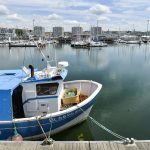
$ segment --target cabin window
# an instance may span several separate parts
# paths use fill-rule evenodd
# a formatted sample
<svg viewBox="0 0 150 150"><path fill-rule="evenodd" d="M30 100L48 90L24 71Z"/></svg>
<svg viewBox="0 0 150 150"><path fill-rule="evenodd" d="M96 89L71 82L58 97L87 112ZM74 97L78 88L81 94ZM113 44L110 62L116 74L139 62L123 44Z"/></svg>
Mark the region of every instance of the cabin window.
<svg viewBox="0 0 150 150"><path fill-rule="evenodd" d="M37 84L36 86L37 96L51 95L55 95L57 93L58 85L60 84L56 83L48 83L44 84Z"/></svg>

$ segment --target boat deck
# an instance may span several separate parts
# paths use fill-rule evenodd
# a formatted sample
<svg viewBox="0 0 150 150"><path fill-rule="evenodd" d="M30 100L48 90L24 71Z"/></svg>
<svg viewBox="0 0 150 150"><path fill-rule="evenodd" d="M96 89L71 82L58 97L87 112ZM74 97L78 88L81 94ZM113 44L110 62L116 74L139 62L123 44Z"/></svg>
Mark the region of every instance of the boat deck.
<svg viewBox="0 0 150 150"><path fill-rule="evenodd" d="M74 150L150 150L150 141L137 141L133 144L125 145L120 142L116 141L79 141L53 141L55 142L51 145L41 146L42 141L30 141L16 142L0 141L0 150L37 150Z"/></svg>

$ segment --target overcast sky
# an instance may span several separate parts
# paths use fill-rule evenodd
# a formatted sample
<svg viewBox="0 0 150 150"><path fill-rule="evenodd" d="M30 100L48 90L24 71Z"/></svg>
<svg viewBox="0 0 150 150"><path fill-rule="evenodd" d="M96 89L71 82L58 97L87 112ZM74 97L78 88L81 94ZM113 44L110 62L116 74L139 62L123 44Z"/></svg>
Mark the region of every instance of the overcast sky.
<svg viewBox="0 0 150 150"><path fill-rule="evenodd" d="M147 20L150 19L150 0L0 0L0 27L10 27L27 28L31 29L33 27L33 19L35 19L34 24L45 27L47 31L52 31L52 26L63 26L67 32L70 30L72 26L82 26L85 30L89 30L90 26L97 25L102 26L103 30L133 30L133 29L137 30L146 31L147 27Z"/></svg>

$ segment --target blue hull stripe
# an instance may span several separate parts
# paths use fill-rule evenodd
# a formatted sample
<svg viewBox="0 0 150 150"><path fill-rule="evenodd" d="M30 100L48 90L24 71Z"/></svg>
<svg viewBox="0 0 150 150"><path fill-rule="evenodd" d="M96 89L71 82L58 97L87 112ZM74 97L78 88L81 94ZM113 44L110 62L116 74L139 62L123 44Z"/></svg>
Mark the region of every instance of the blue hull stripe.
<svg viewBox="0 0 150 150"><path fill-rule="evenodd" d="M93 105L95 101L95 99L94 99L82 107L82 110L79 108L78 108L75 110L66 114L51 118L52 122L52 130L56 129L61 126L62 126L71 121L77 117L84 112L81 111L83 110L85 111ZM17 128L18 133L22 135L24 137L28 137L35 136L41 134L42 134L41 128L39 126L37 121L27 121L23 122L17 123L15 125ZM0 124L0 140L5 140L9 138L9 137L14 135L13 132L14 132L13 127L13 123L5 124ZM50 129L50 123L49 118L41 120L40 119L40 124L41 124L45 132L48 132Z"/></svg>

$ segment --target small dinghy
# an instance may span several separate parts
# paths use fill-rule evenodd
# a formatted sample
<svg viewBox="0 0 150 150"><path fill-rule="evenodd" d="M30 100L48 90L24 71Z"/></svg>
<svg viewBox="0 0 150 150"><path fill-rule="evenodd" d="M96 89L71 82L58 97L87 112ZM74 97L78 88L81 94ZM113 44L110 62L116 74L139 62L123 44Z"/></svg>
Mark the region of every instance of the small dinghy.
<svg viewBox="0 0 150 150"><path fill-rule="evenodd" d="M75 125L83 121L87 118L94 103L96 95L98 94L102 87L102 85L96 82L87 80L83 80L64 82L64 78L65 78L67 74L67 70L64 68L67 66L67 62L62 62L56 67L50 67L43 70L34 72L34 67L30 66L31 70L30 75L28 69L24 67L23 70L4 70L0 71L0 140L14 139L17 140L34 140L45 137L47 135L51 134L55 134L66 129Z"/></svg>

